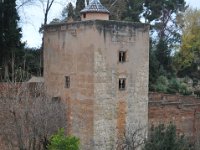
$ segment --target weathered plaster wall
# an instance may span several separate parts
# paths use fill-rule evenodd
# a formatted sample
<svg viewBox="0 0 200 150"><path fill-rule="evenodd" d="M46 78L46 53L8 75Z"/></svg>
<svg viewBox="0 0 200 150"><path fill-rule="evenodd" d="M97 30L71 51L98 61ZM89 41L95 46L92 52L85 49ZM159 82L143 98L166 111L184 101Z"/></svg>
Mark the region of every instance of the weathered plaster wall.
<svg viewBox="0 0 200 150"><path fill-rule="evenodd" d="M87 41L87 39L92 39L93 33L92 25L71 24L66 25L56 26L48 30L48 34L45 32L45 45L46 45L44 53L44 69L45 67L44 76L46 85L49 93L53 96L61 96L62 100L65 100L67 104L67 125L68 133L74 135L79 136L82 143L82 149L93 149L91 148L93 137L93 115L94 95L93 68L94 64L93 51L93 43ZM70 88L65 88L65 76L70 76Z"/></svg>
<svg viewBox="0 0 200 150"><path fill-rule="evenodd" d="M149 47L148 30L148 25L142 24L122 22L112 21L102 21L97 20L93 21L87 21L64 24L51 25L46 27L45 34L44 67L44 77L47 88L49 92L52 96L59 96L66 101L67 105L68 132L80 137L82 145L82 149L103 150L116 148L116 144L119 139L128 128L143 127L147 127L148 119L148 51ZM120 76L126 78L126 91L119 91L118 86ZM118 55L119 51L127 51L127 62L123 63L118 62L119 57ZM70 76L71 84L70 88L66 90L64 83L64 76Z"/></svg>

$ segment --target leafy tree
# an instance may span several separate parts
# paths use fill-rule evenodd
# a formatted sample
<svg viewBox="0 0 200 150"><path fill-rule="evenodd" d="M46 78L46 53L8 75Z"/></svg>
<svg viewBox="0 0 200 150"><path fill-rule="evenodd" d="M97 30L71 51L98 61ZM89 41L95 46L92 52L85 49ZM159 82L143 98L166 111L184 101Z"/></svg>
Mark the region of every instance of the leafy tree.
<svg viewBox="0 0 200 150"><path fill-rule="evenodd" d="M150 58L149 61L149 69L150 67L149 72L149 90L151 91L155 91L156 89L155 90L155 85L154 85L159 77L161 75L166 73L163 73L163 69L164 68L160 67L160 64L156 56L156 54L155 47L153 47L152 38L150 38L150 42L149 57Z"/></svg>
<svg viewBox="0 0 200 150"><path fill-rule="evenodd" d="M126 18L128 21L128 17L126 16L128 4L128 1L120 0L101 0L102 5L103 5L109 10L110 14L110 19L115 20L122 20Z"/></svg>
<svg viewBox="0 0 200 150"><path fill-rule="evenodd" d="M154 0L146 0L144 5L146 9L143 15L144 16L146 21L149 22L155 21L153 25L152 23L152 28L155 32L156 30L157 36L153 39L156 41L154 47L155 45L156 56L160 64L160 68L162 64L162 66L166 71L173 72L171 57L171 53L172 51L180 42L181 37L180 32L180 27L178 26L176 16L180 16L179 13L185 11L186 7L185 4L186 4L184 0L175 1L173 0L164 0L160 1Z"/></svg>
<svg viewBox="0 0 200 150"><path fill-rule="evenodd" d="M128 0L126 4L126 7L125 12L123 12L121 19L124 20L132 21L136 22L140 22L141 15L144 10L143 9L144 0Z"/></svg>
<svg viewBox="0 0 200 150"><path fill-rule="evenodd" d="M200 71L199 72L200 60L200 25L199 20L200 14L200 10L193 9L189 9L184 15L184 24L182 40L182 44L179 52L176 53L174 60L174 64L178 72L178 75L181 76L189 75L191 78L195 78L199 79Z"/></svg>
<svg viewBox="0 0 200 150"><path fill-rule="evenodd" d="M188 150L189 148L187 143L183 136L181 136L177 135L176 130L176 126L172 124L170 124L167 126L163 125L165 124L161 124L156 127L152 127L150 135L148 139L145 143L144 149L142 150Z"/></svg>
<svg viewBox="0 0 200 150"><path fill-rule="evenodd" d="M156 85L156 78L159 76L165 76L168 78L174 77L176 73L175 71L175 67L173 65L173 59L172 52L175 51L180 44L181 38L181 31L182 25L180 24L179 23L182 18L182 12L186 11L187 6L186 5L185 0L180 0L176 1L172 0L164 0L160 1L154 0L145 0L144 5L145 10L144 10L143 14L142 14L145 19L145 22L149 22L151 25L152 40L151 44L150 55L150 81L149 83L150 91L155 83ZM158 70L154 72L152 71L156 69ZM156 64L157 68L153 65Z"/></svg>
<svg viewBox="0 0 200 150"><path fill-rule="evenodd" d="M176 0L178 1L170 0L159 0L161 1L155 0L145 0L144 5L145 9L143 15L147 21L148 22L154 21L156 19L157 21L160 20L162 21L163 25L167 25L166 24L168 21L168 19L172 19L171 16L174 12L176 14L180 12L180 11L184 11L187 7L186 8L186 4L185 0Z"/></svg>
<svg viewBox="0 0 200 150"><path fill-rule="evenodd" d="M74 136L65 136L64 131L64 130L62 127L57 133L52 136L50 140L50 144L48 146L48 150L79 150L79 146L80 142L79 139Z"/></svg>

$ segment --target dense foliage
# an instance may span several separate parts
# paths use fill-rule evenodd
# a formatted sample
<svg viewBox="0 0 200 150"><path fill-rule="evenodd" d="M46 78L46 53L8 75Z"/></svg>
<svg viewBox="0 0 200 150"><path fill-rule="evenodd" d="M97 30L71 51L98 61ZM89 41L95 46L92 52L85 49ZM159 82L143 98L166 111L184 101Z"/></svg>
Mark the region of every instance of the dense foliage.
<svg viewBox="0 0 200 150"><path fill-rule="evenodd" d="M200 73L199 69L200 63L200 24L199 20L200 16L200 10L192 9L188 9L185 14L184 17L184 25L182 39L182 44L180 48L180 51L176 53L174 61L174 64L178 72L178 75L181 76L189 76L192 78L200 79Z"/></svg>
<svg viewBox="0 0 200 150"><path fill-rule="evenodd" d="M167 126L161 124L156 127L152 127L151 132L150 130L150 135L146 142L143 150L188 150L189 148L189 146L184 138L184 136L181 136L177 135L176 130L176 126L172 124L170 124Z"/></svg>
<svg viewBox="0 0 200 150"><path fill-rule="evenodd" d="M148 9L146 10L144 14L146 17L147 22L151 22L151 33L152 33L150 45L150 66L149 83L149 87L151 91L157 91L157 89L153 87L157 86L158 81L157 81L160 76L164 76L165 77L169 80L172 78L176 78L176 72L175 68L173 64L173 54L181 44L181 32L182 28L183 27L178 24L177 18L182 18L182 14L186 9L185 1L184 0L176 1L172 1L164 0L159 2L155 1L146 1L145 5Z"/></svg>
<svg viewBox="0 0 200 150"><path fill-rule="evenodd" d="M48 150L79 150L79 143L80 145L79 139L74 136L65 136L64 131L64 129L60 129L57 133L52 136L50 140L50 144L48 146Z"/></svg>
<svg viewBox="0 0 200 150"><path fill-rule="evenodd" d="M72 19L76 21L80 21L81 20L81 16L80 11L85 8L85 0L77 0L76 3L75 9L70 1L67 5L67 6L64 7L62 11L62 19L65 20Z"/></svg>

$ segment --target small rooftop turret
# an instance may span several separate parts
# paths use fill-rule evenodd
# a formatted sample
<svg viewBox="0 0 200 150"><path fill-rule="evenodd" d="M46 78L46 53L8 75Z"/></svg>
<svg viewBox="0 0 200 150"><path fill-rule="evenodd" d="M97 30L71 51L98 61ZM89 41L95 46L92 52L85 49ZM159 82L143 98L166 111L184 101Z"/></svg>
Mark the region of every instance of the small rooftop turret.
<svg viewBox="0 0 200 150"><path fill-rule="evenodd" d="M82 21L87 20L109 20L109 12L100 2L100 0L90 0L89 5L87 5L84 9L80 11L81 15L81 19Z"/></svg>

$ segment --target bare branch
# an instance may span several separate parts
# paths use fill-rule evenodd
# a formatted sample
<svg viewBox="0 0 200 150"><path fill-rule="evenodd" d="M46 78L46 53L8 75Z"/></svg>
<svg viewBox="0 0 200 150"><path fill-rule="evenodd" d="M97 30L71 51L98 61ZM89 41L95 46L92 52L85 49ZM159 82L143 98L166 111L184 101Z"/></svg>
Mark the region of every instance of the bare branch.
<svg viewBox="0 0 200 150"><path fill-rule="evenodd" d="M31 150L38 149L45 149L48 143L48 138L60 128L66 127L65 106L62 101L58 99L53 101L50 97L46 95L44 90L43 84L36 84L28 83L19 84L5 83L0 85L0 119L2 120L0 123L1 128L0 129L0 137L5 143L8 148L9 144L12 148L10 149L16 149L14 148Z"/></svg>

